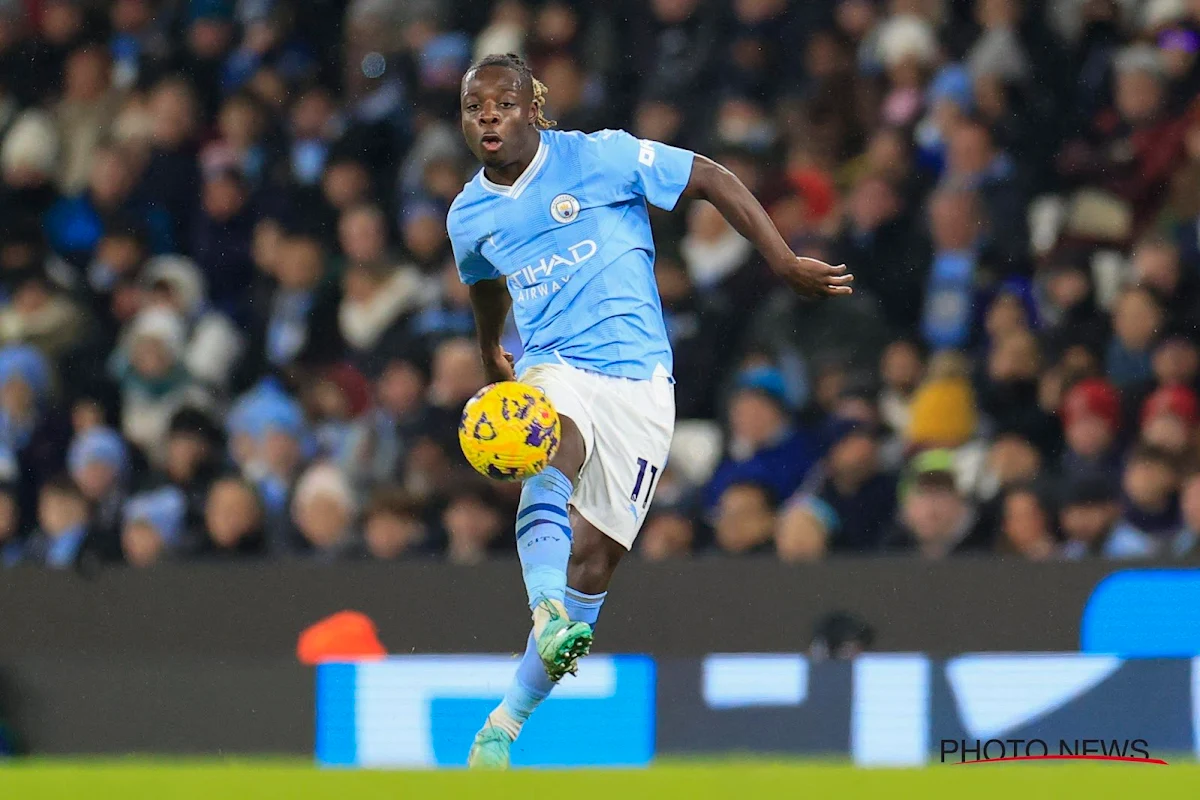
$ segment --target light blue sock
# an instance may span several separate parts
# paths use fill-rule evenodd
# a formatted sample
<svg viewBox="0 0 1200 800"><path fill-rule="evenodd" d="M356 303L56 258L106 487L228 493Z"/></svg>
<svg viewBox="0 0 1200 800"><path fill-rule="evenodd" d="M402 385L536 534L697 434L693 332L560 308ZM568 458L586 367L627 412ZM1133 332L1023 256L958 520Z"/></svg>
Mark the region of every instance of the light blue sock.
<svg viewBox="0 0 1200 800"><path fill-rule="evenodd" d="M565 607L569 618L573 621L581 621L590 624L594 629L602 606L608 592L592 595L585 594L567 587L565 598Z"/></svg>
<svg viewBox="0 0 1200 800"><path fill-rule="evenodd" d="M571 550L572 535L567 508L573 488L571 481L557 468L549 467L524 482L516 522L517 547L531 609L540 597L563 602L566 589L566 572Z"/></svg>
<svg viewBox="0 0 1200 800"><path fill-rule="evenodd" d="M500 706L516 724L515 730L509 729L514 738L536 708L550 693L554 685L548 678L531 632L524 653L519 663L516 674ZM584 594L569 588L566 591L564 604L571 620L587 622L594 627L607 593L595 595Z"/></svg>
<svg viewBox="0 0 1200 800"><path fill-rule="evenodd" d="M508 731L515 737L521 727L540 703L549 695L554 685L549 678L544 665L537 651L535 640L531 631L527 641L527 646L518 665L516 673L501 703L501 709L517 724Z"/></svg>

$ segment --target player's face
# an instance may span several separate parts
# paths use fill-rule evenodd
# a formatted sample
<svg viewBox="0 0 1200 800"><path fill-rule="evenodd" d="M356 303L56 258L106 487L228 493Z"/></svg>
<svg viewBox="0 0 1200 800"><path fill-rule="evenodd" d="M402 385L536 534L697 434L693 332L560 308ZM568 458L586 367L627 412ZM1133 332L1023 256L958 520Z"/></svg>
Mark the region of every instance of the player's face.
<svg viewBox="0 0 1200 800"><path fill-rule="evenodd" d="M460 98L461 102L462 128L467 145L478 160L488 167L499 168L515 163L528 151L530 138L537 135L532 125L532 108L531 87L522 86L518 73L511 69L499 66L490 66L470 71L465 77Z"/></svg>

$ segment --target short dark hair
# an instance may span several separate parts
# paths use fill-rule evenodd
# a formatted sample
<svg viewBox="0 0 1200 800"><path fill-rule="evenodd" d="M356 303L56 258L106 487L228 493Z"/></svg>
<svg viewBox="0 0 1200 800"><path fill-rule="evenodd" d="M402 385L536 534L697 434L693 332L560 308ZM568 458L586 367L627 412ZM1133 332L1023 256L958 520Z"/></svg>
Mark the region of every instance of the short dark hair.
<svg viewBox="0 0 1200 800"><path fill-rule="evenodd" d="M383 515L419 518L421 510L420 503L407 492L399 487L391 486L385 486L375 491L372 495L368 504L366 516Z"/></svg>
<svg viewBox="0 0 1200 800"><path fill-rule="evenodd" d="M41 494L55 494L71 498L83 502L87 501L77 484L69 475L63 474L58 474L46 481L41 488Z"/></svg>
<svg viewBox="0 0 1200 800"><path fill-rule="evenodd" d="M780 501L778 496L775 490L764 482L760 480L752 478L741 478L734 481L727 485L721 493L723 495L732 490L742 488L757 491L763 498L769 510L774 511L778 509Z"/></svg>

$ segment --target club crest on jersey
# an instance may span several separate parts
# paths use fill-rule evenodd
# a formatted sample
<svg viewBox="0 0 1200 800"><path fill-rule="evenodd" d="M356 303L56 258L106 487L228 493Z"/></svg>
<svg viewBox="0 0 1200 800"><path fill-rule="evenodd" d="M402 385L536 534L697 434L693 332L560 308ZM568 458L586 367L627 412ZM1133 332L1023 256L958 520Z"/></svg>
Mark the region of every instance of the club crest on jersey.
<svg viewBox="0 0 1200 800"><path fill-rule="evenodd" d="M554 198L550 206L550 213L553 219L561 224L567 224L576 220L580 210L580 205L578 200L573 195L563 193Z"/></svg>

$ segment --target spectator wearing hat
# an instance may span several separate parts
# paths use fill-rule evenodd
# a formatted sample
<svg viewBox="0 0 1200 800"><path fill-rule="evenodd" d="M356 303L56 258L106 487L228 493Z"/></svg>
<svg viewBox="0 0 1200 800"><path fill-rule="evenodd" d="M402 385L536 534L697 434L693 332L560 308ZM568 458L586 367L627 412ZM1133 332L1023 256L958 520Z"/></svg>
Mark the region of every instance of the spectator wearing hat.
<svg viewBox="0 0 1200 800"><path fill-rule="evenodd" d="M184 361L186 341L186 327L180 315L164 307L149 307L142 311L130 322L109 362L109 373L120 386L122 402L121 429L126 438L157 462L170 420L175 411L184 405L211 406L211 396L193 380Z"/></svg>
<svg viewBox="0 0 1200 800"><path fill-rule="evenodd" d="M913 14L899 14L891 17L879 27L876 50L887 79L888 91L883 100L881 111L887 124L895 126L906 126L919 119L924 106L924 87L937 58L937 42L935 32L927 19Z"/></svg>
<svg viewBox="0 0 1200 800"><path fill-rule="evenodd" d="M884 547L889 550L915 553L923 558L936 559L988 549L991 545L991 538L970 501L957 488L954 453L936 448L917 455L907 466L899 488L898 522L885 537Z"/></svg>
<svg viewBox="0 0 1200 800"><path fill-rule="evenodd" d="M962 65L951 63L940 68L934 75L927 90L927 101L928 113L917 125L914 132L919 166L935 175L940 175L945 164L947 142L954 128L964 120L974 109L973 91L970 73Z"/></svg>
<svg viewBox="0 0 1200 800"><path fill-rule="evenodd" d="M337 468L327 463L318 463L306 470L298 480L291 503L292 522L300 536L306 551L321 561L335 560L357 553L357 542L353 527L357 520L358 503L348 482Z"/></svg>
<svg viewBox="0 0 1200 800"><path fill-rule="evenodd" d="M355 455L350 448L356 442L353 433L356 424L370 408L372 403L371 386L362 373L348 364L340 364L325 369L304 389L305 402L314 425L314 434L319 455L341 466L355 464Z"/></svg>
<svg viewBox="0 0 1200 800"><path fill-rule="evenodd" d="M1192 454L1196 428L1200 420L1200 404L1193 389L1177 385L1163 387L1152 393L1142 405L1139 441L1169 453L1174 459L1181 462Z"/></svg>
<svg viewBox="0 0 1200 800"><path fill-rule="evenodd" d="M124 520L121 536L121 546L125 561L130 566L142 568L152 566L170 553L181 550L184 546L187 532L186 525L187 501L182 491L172 486L166 486L156 490L132 496L125 505L123 515Z"/></svg>
<svg viewBox="0 0 1200 800"><path fill-rule="evenodd" d="M57 134L52 117L42 110L28 109L19 114L9 127L0 146L0 211L6 221L24 217L38 219L60 199L54 180L59 148Z"/></svg>
<svg viewBox="0 0 1200 800"><path fill-rule="evenodd" d="M90 507L90 513L99 551L106 557L115 556L119 536L120 516L128 488L131 461L125 442L116 431L106 427L94 427L77 434L71 442L67 452L67 465L71 478Z"/></svg>
<svg viewBox="0 0 1200 800"><path fill-rule="evenodd" d="M969 363L961 353L946 350L930 359L926 378L914 394L909 409L909 422L904 439L908 453L928 449L942 449L953 453L958 484L965 489L977 483L986 455L986 444L978 438L979 416L974 389L969 378Z"/></svg>
<svg viewBox="0 0 1200 800"><path fill-rule="evenodd" d="M38 526L24 547L22 562L54 569L69 569L75 565L89 542L89 503L81 491L70 478L58 477L46 482L40 489L38 500Z"/></svg>
<svg viewBox="0 0 1200 800"><path fill-rule="evenodd" d="M771 490L777 498L790 496L800 484L818 457L817 445L809 434L795 427L792 420L791 407L782 372L772 367L752 367L738 375L728 411L729 439L726 455L718 465L704 492L706 508L714 508L727 487L738 480L756 480Z"/></svg>
<svg viewBox="0 0 1200 800"><path fill-rule="evenodd" d="M255 485L262 499L267 518L267 531L272 549L282 551L291 547L288 507L294 484L314 449L303 408L275 382L265 381L237 401L228 416L231 452L245 477Z"/></svg>
<svg viewBox="0 0 1200 800"><path fill-rule="evenodd" d="M211 484L220 468L224 445L222 433L206 412L197 408L185 406L172 415L164 443L164 453L159 468L153 471L149 479L150 484L173 486L181 491L186 501L186 526L190 531L201 524L205 500Z"/></svg>
<svg viewBox="0 0 1200 800"><path fill-rule="evenodd" d="M23 451L31 444L50 398L52 374L50 365L39 351L29 345L11 345L0 348L0 480L16 480L20 473L19 460Z"/></svg>
<svg viewBox="0 0 1200 800"><path fill-rule="evenodd" d="M830 552L874 552L880 549L884 537L894 523L897 495L896 479L881 470L876 430L869 425L835 420L829 449L817 468L781 513L776 538L779 554L786 560L806 560Z"/></svg>
<svg viewBox="0 0 1200 800"><path fill-rule="evenodd" d="M228 387L233 371L245 348L244 338L229 315L217 309L210 303L204 276L193 260L180 256L157 256L148 261L142 274L142 283L147 293L144 306L165 308L179 315L185 325L185 340L182 361L189 374L201 385L221 393Z"/></svg>
<svg viewBox="0 0 1200 800"><path fill-rule="evenodd" d="M1117 491L1107 479L1090 476L1073 478L1066 484L1060 509L1060 523L1065 540L1060 553L1064 559L1073 561L1095 556L1111 559L1136 559L1153 557L1158 549L1154 540L1147 534L1121 521L1121 509Z"/></svg>
<svg viewBox="0 0 1200 800"><path fill-rule="evenodd" d="M1066 480L1088 476L1095 476L1112 481L1116 480L1120 467L1117 440L1121 416L1120 398L1115 388L1104 379L1090 378L1075 384L1066 394L1061 411L1066 447L1059 467Z"/></svg>

